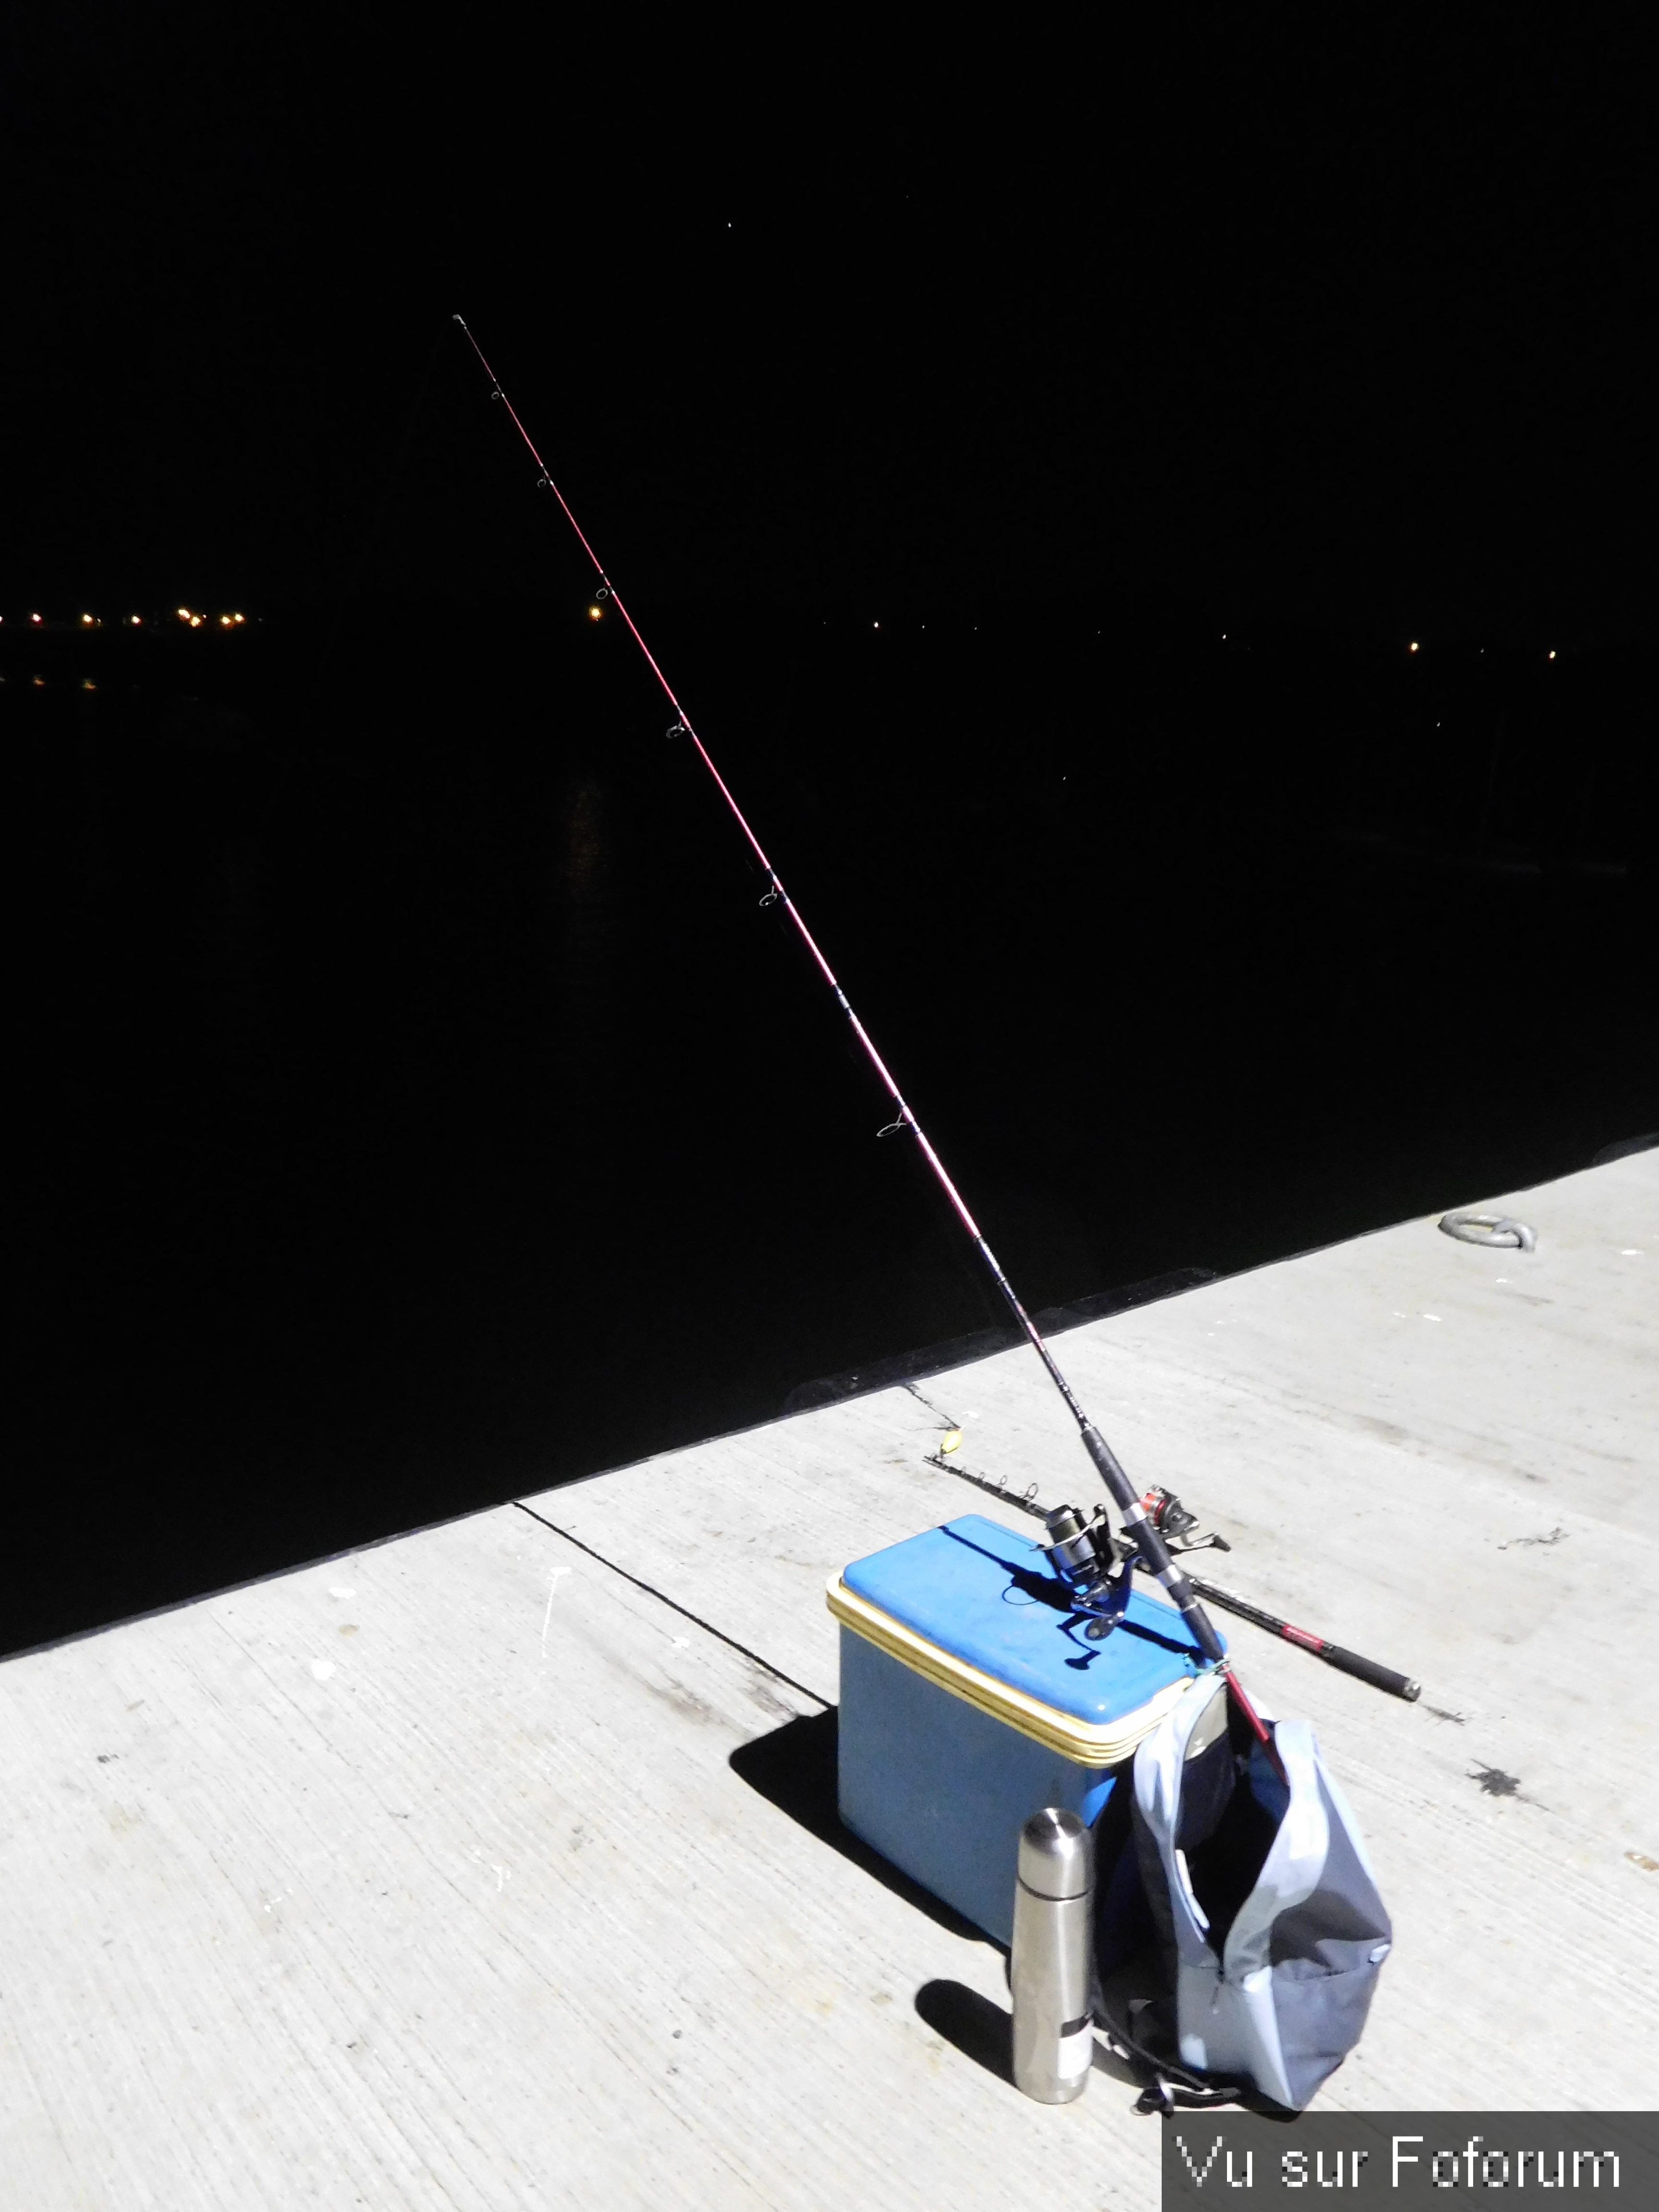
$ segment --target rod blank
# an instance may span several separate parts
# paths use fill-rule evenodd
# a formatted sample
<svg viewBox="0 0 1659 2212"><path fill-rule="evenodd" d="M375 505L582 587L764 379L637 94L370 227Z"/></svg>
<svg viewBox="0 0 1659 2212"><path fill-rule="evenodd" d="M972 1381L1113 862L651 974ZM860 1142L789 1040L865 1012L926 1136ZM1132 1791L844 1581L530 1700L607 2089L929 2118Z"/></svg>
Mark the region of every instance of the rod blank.
<svg viewBox="0 0 1659 2212"><path fill-rule="evenodd" d="M1195 1576L1189 1577L1194 1589L1207 1601L1253 1622L1310 1652L1338 1669L1407 1701L1416 1701L1420 1693L1420 1683L1308 1631L1301 1629L1207 1580Z"/></svg>
<svg viewBox="0 0 1659 2212"><path fill-rule="evenodd" d="M453 316L489 380L491 398L500 401L538 468L538 487L550 489L582 546L610 600L636 644L677 716L678 726L690 740L768 879L769 892L781 903L896 1109L900 1125L912 1131L925 1160L1021 1328L1078 1424L1084 1446L1133 1534L1147 1565L1180 1613L1204 1656L1223 1673L1238 1709L1276 1764L1277 1757L1270 1735L1226 1661L1224 1647L1192 1588L1142 1506L1138 1492L1083 1408L863 1024L641 634L463 317Z"/></svg>

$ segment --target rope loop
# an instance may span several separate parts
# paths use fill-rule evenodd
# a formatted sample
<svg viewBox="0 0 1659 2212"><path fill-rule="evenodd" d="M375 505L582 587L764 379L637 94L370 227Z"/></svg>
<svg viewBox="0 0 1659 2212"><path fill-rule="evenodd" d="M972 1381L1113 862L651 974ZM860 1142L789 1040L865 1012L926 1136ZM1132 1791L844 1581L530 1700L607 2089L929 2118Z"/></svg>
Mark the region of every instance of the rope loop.
<svg viewBox="0 0 1659 2212"><path fill-rule="evenodd" d="M1479 1245L1534 1251L1536 1243L1536 1233L1528 1224L1510 1217L1463 1210L1445 1214L1437 1224L1442 1232L1458 1240Z"/></svg>

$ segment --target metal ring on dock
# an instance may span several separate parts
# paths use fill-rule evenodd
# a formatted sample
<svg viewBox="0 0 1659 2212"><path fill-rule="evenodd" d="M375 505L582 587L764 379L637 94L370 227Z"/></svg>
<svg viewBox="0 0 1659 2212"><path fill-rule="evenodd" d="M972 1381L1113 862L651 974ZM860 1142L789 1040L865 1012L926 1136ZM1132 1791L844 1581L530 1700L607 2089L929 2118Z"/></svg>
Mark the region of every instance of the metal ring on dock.
<svg viewBox="0 0 1659 2212"><path fill-rule="evenodd" d="M1530 1252L1535 1249L1536 1234L1529 1225L1512 1218L1465 1210L1452 1212L1441 1218L1437 1226L1444 1233L1461 1241L1484 1246L1517 1249Z"/></svg>

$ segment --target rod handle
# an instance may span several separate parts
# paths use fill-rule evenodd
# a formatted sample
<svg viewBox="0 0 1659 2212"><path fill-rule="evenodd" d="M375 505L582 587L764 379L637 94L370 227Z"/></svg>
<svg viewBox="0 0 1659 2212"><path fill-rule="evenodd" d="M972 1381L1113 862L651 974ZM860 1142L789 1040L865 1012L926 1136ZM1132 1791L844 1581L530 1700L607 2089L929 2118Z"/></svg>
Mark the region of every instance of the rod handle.
<svg viewBox="0 0 1659 2212"><path fill-rule="evenodd" d="M1382 1691L1413 1702L1419 1697L1420 1685L1414 1680L1330 1642L1301 1632L1286 1631L1292 1640L1304 1643L1332 1666Z"/></svg>

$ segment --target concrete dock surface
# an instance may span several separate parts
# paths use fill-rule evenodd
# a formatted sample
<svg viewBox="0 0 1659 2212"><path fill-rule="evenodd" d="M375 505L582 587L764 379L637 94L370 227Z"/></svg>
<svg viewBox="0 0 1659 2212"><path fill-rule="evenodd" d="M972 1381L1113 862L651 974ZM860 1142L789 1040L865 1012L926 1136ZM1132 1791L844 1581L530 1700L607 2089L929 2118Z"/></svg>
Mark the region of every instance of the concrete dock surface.
<svg viewBox="0 0 1659 2212"><path fill-rule="evenodd" d="M1005 1958L839 1830L833 1815L837 1647L824 1583L848 1561L963 1512L1035 1524L929 1459L951 1419L968 1474L1093 1506L1098 1487L1058 1398L1027 1350L892 1389L702 1444L0 1663L0 2204L9 2212L688 2207L1152 2208L1158 2199L1158 2128L1103 2048L1086 2097L1061 2109L1028 2103L1000 2072ZM1194 1564L1261 1604L1421 1680L1417 1705L1391 1699L1236 1619L1218 1615L1247 1685L1273 1715L1308 1715L1364 1830L1397 1934L1364 2039L1315 2110L1632 2110L1659 2102L1659 1735L1650 1641L1659 1629L1659 1151L1490 1201L1536 1229L1534 1253L1462 1244L1419 1219L1090 1324L1056 1340L1059 1358L1133 1477L1170 1485L1234 1547Z"/></svg>

